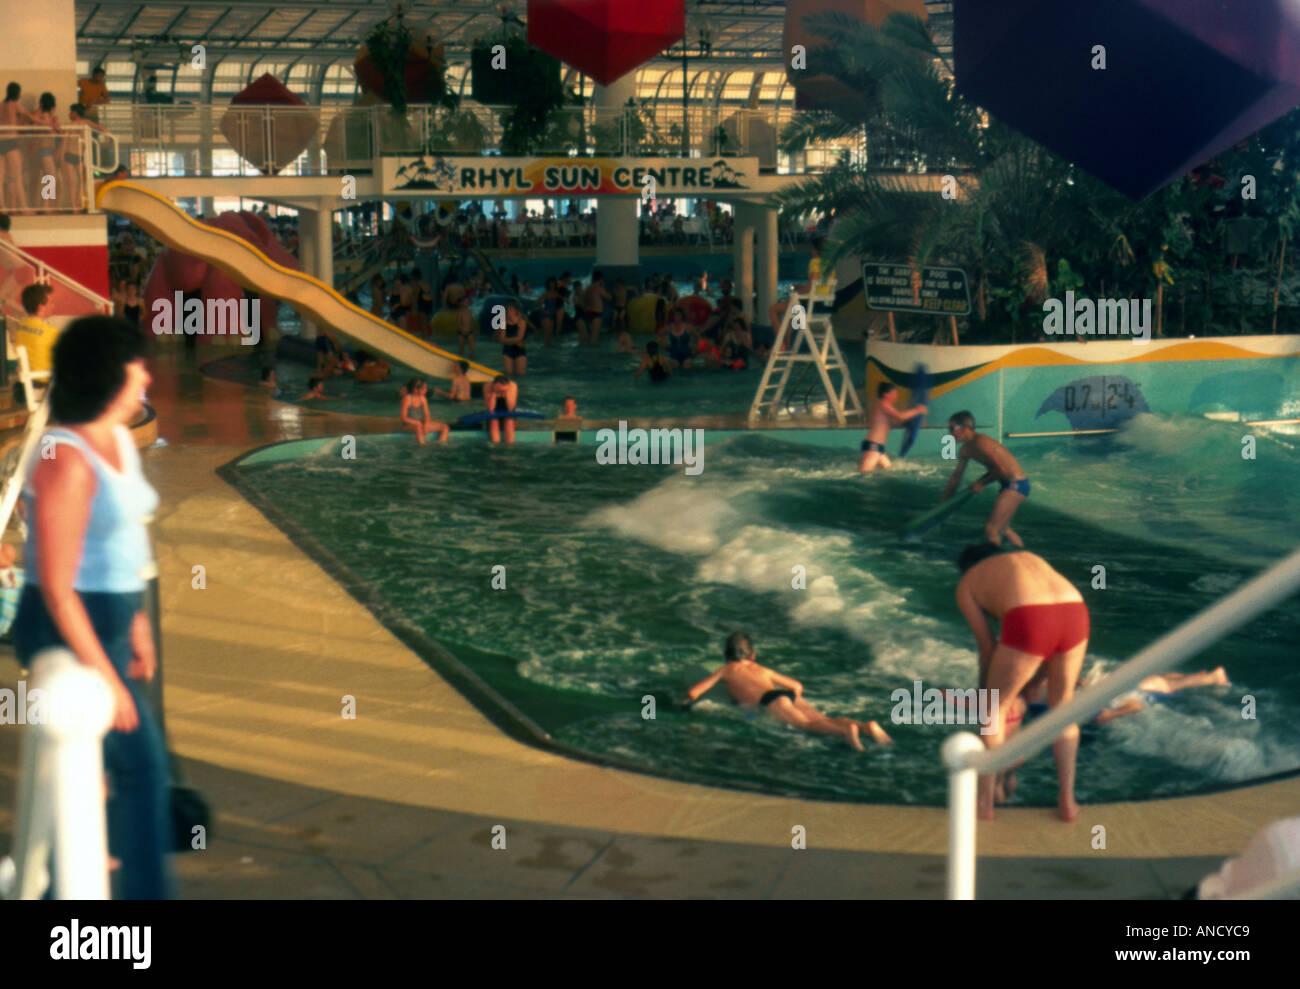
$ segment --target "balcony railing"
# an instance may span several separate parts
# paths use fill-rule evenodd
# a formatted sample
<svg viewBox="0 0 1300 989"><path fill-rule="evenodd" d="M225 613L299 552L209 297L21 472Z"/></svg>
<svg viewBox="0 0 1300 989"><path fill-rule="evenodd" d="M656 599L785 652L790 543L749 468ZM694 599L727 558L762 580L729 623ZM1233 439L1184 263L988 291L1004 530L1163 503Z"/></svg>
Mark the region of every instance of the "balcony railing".
<svg viewBox="0 0 1300 989"><path fill-rule="evenodd" d="M109 171L116 167L116 143L111 135L93 130L88 124L74 125L64 124L58 131L42 126L0 126L0 178L0 211L21 215L27 213L71 213L88 211L93 205L93 182L96 171Z"/></svg>
<svg viewBox="0 0 1300 989"><path fill-rule="evenodd" d="M508 150L507 109L465 102L456 110L424 105L410 106L404 115L394 115L388 107L316 106L238 106L214 104L113 104L100 107L100 122L120 141L134 173L163 176L316 175L370 172L378 156L407 154L498 155ZM761 166L789 172L821 171L848 151L847 145L828 145L790 156L777 150L777 140L793 111L779 113L726 107L687 107L660 105L654 114L635 108L572 107L560 111L527 154L553 156L758 157Z"/></svg>

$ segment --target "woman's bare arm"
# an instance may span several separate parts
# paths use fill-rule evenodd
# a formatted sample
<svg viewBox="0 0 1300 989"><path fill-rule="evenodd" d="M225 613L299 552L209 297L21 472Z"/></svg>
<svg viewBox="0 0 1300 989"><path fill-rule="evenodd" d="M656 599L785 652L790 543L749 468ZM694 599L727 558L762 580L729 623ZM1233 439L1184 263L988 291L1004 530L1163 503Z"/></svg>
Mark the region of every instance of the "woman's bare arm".
<svg viewBox="0 0 1300 989"><path fill-rule="evenodd" d="M93 471L81 452L67 444L59 444L52 459L41 461L33 477L36 505L34 524L38 542L37 579L44 602L58 632L80 662L99 671L113 689L115 697L114 729L130 732L138 725L138 716L125 686L100 643L84 606L74 587L84 548L84 542L97 485Z"/></svg>

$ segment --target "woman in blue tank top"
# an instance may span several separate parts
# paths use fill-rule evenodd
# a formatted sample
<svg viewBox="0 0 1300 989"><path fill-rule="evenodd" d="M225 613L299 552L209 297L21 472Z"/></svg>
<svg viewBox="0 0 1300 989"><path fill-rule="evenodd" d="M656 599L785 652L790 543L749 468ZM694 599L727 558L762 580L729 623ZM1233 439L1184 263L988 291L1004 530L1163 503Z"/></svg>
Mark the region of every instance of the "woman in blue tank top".
<svg viewBox="0 0 1300 989"><path fill-rule="evenodd" d="M147 568L153 566L146 522L158 506L158 496L145 478L127 424L141 411L143 392L151 380L144 363L145 336L120 318L96 316L76 320L66 328L54 347L50 405L52 421L29 468L24 487L30 533L25 552L29 576L13 627L17 658L26 666L41 649L63 645L106 678L114 697L113 721L102 748L112 794L107 810L111 852L121 860L121 894L128 899L166 899L171 893L165 858L170 842L166 755L161 733L133 681L151 679L157 667L151 629L143 604Z"/></svg>

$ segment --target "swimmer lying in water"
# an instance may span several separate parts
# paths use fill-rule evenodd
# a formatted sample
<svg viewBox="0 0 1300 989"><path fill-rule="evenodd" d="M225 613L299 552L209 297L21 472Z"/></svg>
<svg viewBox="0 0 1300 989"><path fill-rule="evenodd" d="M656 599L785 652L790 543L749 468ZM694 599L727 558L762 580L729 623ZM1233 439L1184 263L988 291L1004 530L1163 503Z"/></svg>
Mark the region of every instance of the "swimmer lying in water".
<svg viewBox="0 0 1300 989"><path fill-rule="evenodd" d="M725 651L726 663L712 674L692 687L687 695L687 703L693 703L721 680L725 683L737 703L748 706L762 706L770 714L782 721L816 734L843 736L857 751L865 751L859 736L864 731L879 744L891 744L891 739L876 721L862 722L846 718L830 718L818 712L802 697L803 687L799 682L758 664L750 638L744 633L736 632L728 638Z"/></svg>
<svg viewBox="0 0 1300 989"><path fill-rule="evenodd" d="M1101 725L1117 718L1139 713L1151 704L1160 703L1176 692L1195 687L1231 685L1225 669L1221 666L1211 671L1201 671L1194 673L1167 673L1144 678L1135 690L1114 698L1107 707L1093 715L1084 727ZM1022 726L1047 712L1045 675L1041 674L1031 681L1013 702L1007 718L1007 739L1013 736ZM1016 771L1020 763L997 775L994 801L1005 804L1014 794L1017 784ZM1089 687L1101 678L1101 672L1095 669L1089 676L1081 679L1080 686Z"/></svg>

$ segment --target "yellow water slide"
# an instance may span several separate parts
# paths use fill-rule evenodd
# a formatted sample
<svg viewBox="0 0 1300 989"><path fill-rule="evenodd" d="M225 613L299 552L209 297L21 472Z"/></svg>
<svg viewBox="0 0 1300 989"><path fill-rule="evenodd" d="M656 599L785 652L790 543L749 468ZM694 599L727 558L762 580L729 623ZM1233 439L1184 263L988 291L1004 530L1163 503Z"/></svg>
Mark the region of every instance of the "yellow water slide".
<svg viewBox="0 0 1300 989"><path fill-rule="evenodd" d="M450 379L455 362L462 358L401 330L346 300L335 289L304 273L288 269L272 261L247 240L194 219L163 196L127 181L110 181L98 187L96 201L99 208L127 217L164 245L212 264L239 284L287 303L304 317L352 339L427 376ZM500 372L470 361L469 379L478 382L490 381Z"/></svg>

